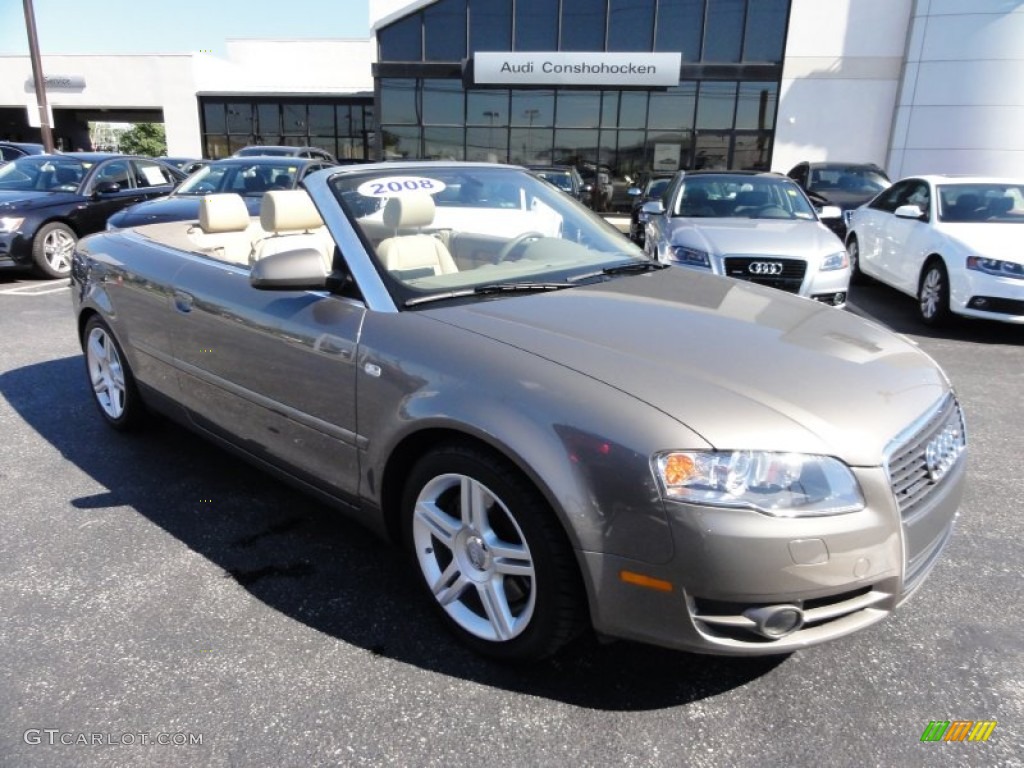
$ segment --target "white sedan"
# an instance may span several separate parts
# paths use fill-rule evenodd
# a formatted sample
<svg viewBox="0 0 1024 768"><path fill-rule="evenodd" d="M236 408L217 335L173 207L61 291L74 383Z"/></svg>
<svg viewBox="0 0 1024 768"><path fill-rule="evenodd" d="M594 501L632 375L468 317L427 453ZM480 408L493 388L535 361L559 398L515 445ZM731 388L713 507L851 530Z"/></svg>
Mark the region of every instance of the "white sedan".
<svg viewBox="0 0 1024 768"><path fill-rule="evenodd" d="M940 325L954 314L1024 324L1024 215L1024 181L981 177L921 176L901 180L853 213L846 243L854 273L863 273L918 299L920 318L929 325Z"/></svg>

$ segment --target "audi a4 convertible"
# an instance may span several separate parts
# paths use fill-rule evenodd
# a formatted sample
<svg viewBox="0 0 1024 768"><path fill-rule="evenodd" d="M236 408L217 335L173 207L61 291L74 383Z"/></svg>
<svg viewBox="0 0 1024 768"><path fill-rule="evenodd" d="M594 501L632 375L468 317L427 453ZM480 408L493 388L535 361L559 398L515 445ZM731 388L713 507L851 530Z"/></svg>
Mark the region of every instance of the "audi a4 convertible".
<svg viewBox="0 0 1024 768"><path fill-rule="evenodd" d="M497 659L523 661L551 655L583 631L702 653L733 655L782 654L849 634L880 621L918 589L951 536L965 481L966 441L963 415L953 388L939 367L911 341L846 312L764 286L654 262L597 215L524 169L489 164L412 162L328 168L305 178L301 189L266 192L256 218L233 193L203 196L196 219L101 233L81 240L73 258L72 295L89 387L101 417L117 430L135 428L156 410L314 495L409 550L411 570L443 623L473 650Z"/></svg>

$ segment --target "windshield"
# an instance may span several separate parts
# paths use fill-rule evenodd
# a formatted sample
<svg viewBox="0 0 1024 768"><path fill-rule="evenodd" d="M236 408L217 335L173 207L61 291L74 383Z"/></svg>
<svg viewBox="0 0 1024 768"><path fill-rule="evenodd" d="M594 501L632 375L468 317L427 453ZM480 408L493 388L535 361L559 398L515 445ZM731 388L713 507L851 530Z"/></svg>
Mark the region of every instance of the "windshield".
<svg viewBox="0 0 1024 768"><path fill-rule="evenodd" d="M734 218L793 219L816 220L816 214L799 187L787 178L768 176L749 177L723 174L686 177L676 191L671 211L671 216L703 218Z"/></svg>
<svg viewBox="0 0 1024 768"><path fill-rule="evenodd" d="M20 158L0 167L0 190L37 191L77 191L92 163L62 156L28 156Z"/></svg>
<svg viewBox="0 0 1024 768"><path fill-rule="evenodd" d="M567 287L584 278L604 279L604 268L642 266L649 263L640 250L607 222L530 172L510 167L448 164L381 169L333 176L330 183L343 208L375 256L379 270L400 304L418 303L436 295L489 293L500 283L504 291Z"/></svg>
<svg viewBox="0 0 1024 768"><path fill-rule="evenodd" d="M938 186L939 206L939 221L950 223L983 222L1012 223L1024 223L1024 184L1011 184L973 183L971 184L951 184Z"/></svg>
<svg viewBox="0 0 1024 768"><path fill-rule="evenodd" d="M252 163L229 163L208 165L193 174L175 190L174 195L197 196L213 193L224 193L231 192L250 197L261 197L266 190L291 189L295 187L299 174L298 164L250 162Z"/></svg>
<svg viewBox="0 0 1024 768"><path fill-rule="evenodd" d="M824 166L812 169L808 186L809 191L827 197L829 193L842 192L864 196L873 196L892 185L889 179L877 169L859 166L843 166Z"/></svg>
<svg viewBox="0 0 1024 768"><path fill-rule="evenodd" d="M235 157L262 156L289 156L297 154L297 150L293 150L289 148L275 147L251 147L244 148L235 153Z"/></svg>

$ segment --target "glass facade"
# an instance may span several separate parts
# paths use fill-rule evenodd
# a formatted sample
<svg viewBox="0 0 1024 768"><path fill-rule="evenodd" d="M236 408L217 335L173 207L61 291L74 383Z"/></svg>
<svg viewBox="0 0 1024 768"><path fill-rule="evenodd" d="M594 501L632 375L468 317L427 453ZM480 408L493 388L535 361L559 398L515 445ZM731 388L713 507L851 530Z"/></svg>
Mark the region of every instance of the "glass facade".
<svg viewBox="0 0 1024 768"><path fill-rule="evenodd" d="M254 144L316 147L326 150L340 160L364 160L374 157L375 127L373 103L371 97L315 98L292 97L284 98L262 97L257 98L202 96L199 100L202 119L203 156L212 159L227 157L243 147Z"/></svg>
<svg viewBox="0 0 1024 768"><path fill-rule="evenodd" d="M602 165L617 182L611 207L628 207L630 200L623 191L639 171L708 168L769 168L790 0L437 0L377 31L378 61L374 66L380 127L376 149L382 159L419 158L492 161L528 164L573 164L590 171ZM678 85L669 88L633 89L550 87L495 87L474 85L463 70L476 51L680 52L683 60Z"/></svg>

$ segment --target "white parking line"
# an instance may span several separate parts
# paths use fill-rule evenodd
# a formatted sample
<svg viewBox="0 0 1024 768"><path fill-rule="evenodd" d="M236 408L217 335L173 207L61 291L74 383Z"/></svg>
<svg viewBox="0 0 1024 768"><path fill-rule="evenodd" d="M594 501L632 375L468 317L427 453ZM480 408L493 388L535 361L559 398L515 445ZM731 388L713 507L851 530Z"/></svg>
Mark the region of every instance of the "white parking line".
<svg viewBox="0 0 1024 768"><path fill-rule="evenodd" d="M71 286L66 283L55 286L51 281L46 283L32 283L20 285L10 288L0 289L0 294L6 295L39 296L53 294L67 289Z"/></svg>

